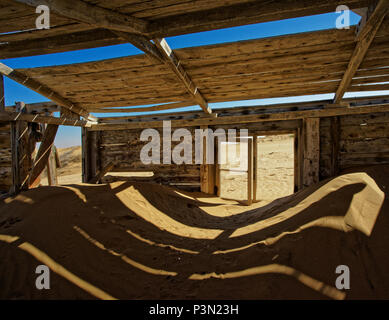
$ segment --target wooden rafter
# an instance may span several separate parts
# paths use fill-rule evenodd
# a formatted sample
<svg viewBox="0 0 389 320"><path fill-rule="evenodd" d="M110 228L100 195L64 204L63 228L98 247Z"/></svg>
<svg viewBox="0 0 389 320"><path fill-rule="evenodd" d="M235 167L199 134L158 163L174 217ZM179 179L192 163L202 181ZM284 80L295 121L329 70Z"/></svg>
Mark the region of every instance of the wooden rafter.
<svg viewBox="0 0 389 320"><path fill-rule="evenodd" d="M33 114L14 112L0 112L0 121L24 121L34 123L41 123L61 125L67 126L82 127L86 127L91 125L87 121L83 120L78 120L66 118L60 118L49 116L45 116Z"/></svg>
<svg viewBox="0 0 389 320"><path fill-rule="evenodd" d="M356 0L333 1L323 0L313 0L309 1L293 0L287 1L252 1L205 10L165 17L158 19L154 19L150 24L148 35L153 38L175 36L190 33L200 32L243 25L273 21L325 13L330 12L334 12L337 5L346 5L351 9L361 8L366 6L372 1Z"/></svg>
<svg viewBox="0 0 389 320"><path fill-rule="evenodd" d="M307 118L314 118L329 117L347 115L366 114L384 112L389 112L389 104L384 104L370 105L346 108L346 107L329 108L327 109L323 108L311 110L293 111L272 113L229 116L211 118L211 117L186 120L172 120L170 125L174 128L181 127L222 125L229 124L246 123L244 124L253 123L287 120L295 120ZM92 126L87 130L91 131L114 130L139 129L150 128L159 128L163 127L163 121L150 121L118 123L100 123Z"/></svg>
<svg viewBox="0 0 389 320"><path fill-rule="evenodd" d="M14 0L14 1L35 7L42 5L47 5L50 9L52 11L64 17L104 28L126 32L139 33L143 33L147 32L148 22L134 17L100 7L78 0Z"/></svg>
<svg viewBox="0 0 389 320"><path fill-rule="evenodd" d="M195 102L178 102L176 103L172 103L153 106L149 107L133 108L106 108L98 109L100 108L92 109L88 109L92 112L101 113L133 113L144 112L159 111L168 110L187 107L195 105Z"/></svg>
<svg viewBox="0 0 389 320"><path fill-rule="evenodd" d="M38 81L29 77L21 72L15 70L1 63L0 64L0 74L4 75L11 79L36 92L56 103L82 116L87 119L96 120L96 118L90 115L88 111L77 105L73 103L69 100L63 97L51 89L45 86Z"/></svg>
<svg viewBox="0 0 389 320"><path fill-rule="evenodd" d="M367 21L363 28L359 33L357 39L357 44L353 54L351 58L347 69L338 88L334 99L334 103L338 103L342 100L345 93L351 84L352 80L363 61L365 56L379 29L389 8L389 0L380 0L371 16Z"/></svg>
<svg viewBox="0 0 389 320"><path fill-rule="evenodd" d="M144 52L155 60L160 63L164 63L165 61L163 57L155 45L147 38L145 36L136 34L117 31L113 31L113 33L132 44L140 50Z"/></svg>
<svg viewBox="0 0 389 320"><path fill-rule="evenodd" d="M152 44L146 37L139 35L120 32L113 32L122 38L127 40L139 49L143 51L152 59L158 63L164 63L171 69L185 87L187 91L200 106L206 114L211 114L212 111L207 102L190 77L187 73L172 49L170 47L165 39L154 39Z"/></svg>
<svg viewBox="0 0 389 320"><path fill-rule="evenodd" d="M161 53L164 57L165 63L170 66L173 71L179 78L184 85L187 90L193 97L196 102L200 105L204 112L209 113L207 114L213 113L211 109L208 105L208 103L202 95L197 86L193 82L191 78L187 73L172 49L170 47L165 39L155 39L154 42L156 46Z"/></svg>
<svg viewBox="0 0 389 320"><path fill-rule="evenodd" d="M365 7L372 1L366 0L346 0L342 1L336 0L313 0L308 2L299 0L291 0L289 1L245 1L239 4L227 5L221 0L220 5L216 5L210 1L212 9L203 9L199 6L199 11L185 13L181 12L167 17L151 19L143 35L150 39L166 37L195 32L199 32L254 23L258 23L323 13L333 12L338 4L348 5L351 9ZM0 46L0 58L7 58L83 49L111 45L120 43L117 37L112 38L112 33L106 33L90 24L92 17L90 13L96 9L110 15L120 14L111 10L99 8L92 4L83 3L94 10L87 10L87 18L82 12L75 15L69 16L75 23L64 25L54 26L49 30L35 30L7 33L0 35L0 43L5 43ZM31 5L38 2L44 4L41 0L31 1L25 0L18 1ZM65 1L63 5L68 10L75 10L68 4L75 1ZM125 24L122 31L135 33L133 30L129 30ZM110 24L105 24L101 27L101 21L98 21L100 28L108 28ZM88 19L89 23L78 23L75 21L86 21L82 19ZM163 1L158 1L162 7ZM131 17L125 14L126 19ZM55 1L60 4L60 0Z"/></svg>

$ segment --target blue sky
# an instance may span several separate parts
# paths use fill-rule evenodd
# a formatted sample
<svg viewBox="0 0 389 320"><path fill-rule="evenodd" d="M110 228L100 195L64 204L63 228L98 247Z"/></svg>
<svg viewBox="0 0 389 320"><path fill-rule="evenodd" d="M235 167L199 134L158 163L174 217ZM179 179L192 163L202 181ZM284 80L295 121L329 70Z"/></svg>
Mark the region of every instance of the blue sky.
<svg viewBox="0 0 389 320"><path fill-rule="evenodd" d="M336 19L339 15L334 13L320 15L251 25L186 35L175 37L167 38L169 45L174 49L252 39L269 37L296 33L329 29L335 28ZM86 62L133 55L143 53L130 44L113 46L55 54L13 59L4 59L0 61L6 64L13 68L27 68ZM30 103L48 101L47 99L20 85L6 78L5 81L5 95L6 105L12 105L17 101L22 101L26 103ZM213 108L280 103L313 100L331 99L334 95L320 95L318 96L311 96L287 98L243 101L213 104L209 105ZM79 145L81 144L81 134L79 128L67 127L60 127L55 143L60 148ZM360 17L351 12L351 25L357 24ZM355 96L359 94L352 94Z"/></svg>

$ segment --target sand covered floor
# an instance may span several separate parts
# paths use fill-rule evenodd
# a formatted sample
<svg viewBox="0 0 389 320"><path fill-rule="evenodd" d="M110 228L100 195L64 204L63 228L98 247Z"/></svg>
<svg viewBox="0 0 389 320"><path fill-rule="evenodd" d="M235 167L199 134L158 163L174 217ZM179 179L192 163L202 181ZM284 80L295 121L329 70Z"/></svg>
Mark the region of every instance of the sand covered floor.
<svg viewBox="0 0 389 320"><path fill-rule="evenodd" d="M305 190L297 194L264 205L260 203L249 207L199 194L180 192L170 188L149 184L114 183L107 185L76 185L56 187L43 187L26 192L12 199L7 199L0 204L0 299L241 299L342 299L389 298L389 256L389 209L388 204L389 166L379 166L348 173ZM51 290L38 291L35 286L35 268L43 263L51 268ZM351 273L351 290L341 292L335 288L336 268L340 265L348 265Z"/></svg>

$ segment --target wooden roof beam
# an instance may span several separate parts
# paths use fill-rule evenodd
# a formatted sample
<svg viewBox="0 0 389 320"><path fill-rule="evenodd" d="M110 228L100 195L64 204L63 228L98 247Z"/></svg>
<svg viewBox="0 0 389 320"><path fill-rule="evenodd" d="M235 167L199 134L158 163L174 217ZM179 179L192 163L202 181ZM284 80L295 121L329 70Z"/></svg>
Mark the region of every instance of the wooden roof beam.
<svg viewBox="0 0 389 320"><path fill-rule="evenodd" d="M200 32L251 24L267 22L333 12L338 5L347 5L350 9L354 9L368 6L371 0L345 0L341 1L333 0L319 0L303 1L299 0L279 1L257 1L253 1L230 5L222 6L212 9L204 10L171 16L160 18L150 22L149 30L147 35L152 38L176 36L184 34Z"/></svg>
<svg viewBox="0 0 389 320"><path fill-rule="evenodd" d="M89 112L65 98L46 86L42 84L36 80L31 78L19 71L13 69L9 67L2 63L0 63L0 74L1 74L38 93L54 102L63 107L67 108L73 112L78 114L86 119L93 121L96 121L96 118L90 115Z"/></svg>
<svg viewBox="0 0 389 320"><path fill-rule="evenodd" d="M148 22L138 18L100 7L78 0L14 0L14 1L31 6L36 7L40 5L47 5L51 11L56 13L64 17L86 23L108 29L134 33L145 34L148 29Z"/></svg>
<svg viewBox="0 0 389 320"><path fill-rule="evenodd" d="M165 63L170 67L184 85L188 92L193 96L194 100L198 103L205 113L210 114L212 113L212 111L208 104L208 103L202 95L197 86L193 82L191 78L187 73L177 57L166 41L165 39L154 39L153 41L161 54L164 58Z"/></svg>
<svg viewBox="0 0 389 320"><path fill-rule="evenodd" d="M367 21L363 29L359 33L357 37L357 44L346 71L335 95L334 102L336 104L340 103L345 93L351 84L352 80L363 61L365 56L379 29L389 9L389 0L380 0L374 10L370 17Z"/></svg>

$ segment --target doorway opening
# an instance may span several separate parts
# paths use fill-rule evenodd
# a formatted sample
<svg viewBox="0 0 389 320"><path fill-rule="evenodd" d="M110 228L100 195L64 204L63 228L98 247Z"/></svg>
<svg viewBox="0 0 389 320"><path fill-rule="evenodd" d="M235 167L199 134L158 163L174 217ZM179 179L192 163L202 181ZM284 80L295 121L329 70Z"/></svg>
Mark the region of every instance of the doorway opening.
<svg viewBox="0 0 389 320"><path fill-rule="evenodd" d="M250 205L254 202L263 202L265 204L277 199L293 194L295 190L296 158L296 151L295 134L291 133L289 134L255 135L233 143L229 142L221 142L217 151L221 153L222 160L217 170L218 192L218 196L224 199L235 200Z"/></svg>

